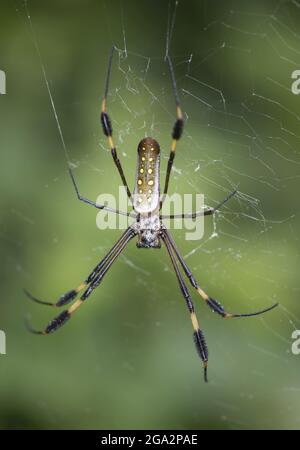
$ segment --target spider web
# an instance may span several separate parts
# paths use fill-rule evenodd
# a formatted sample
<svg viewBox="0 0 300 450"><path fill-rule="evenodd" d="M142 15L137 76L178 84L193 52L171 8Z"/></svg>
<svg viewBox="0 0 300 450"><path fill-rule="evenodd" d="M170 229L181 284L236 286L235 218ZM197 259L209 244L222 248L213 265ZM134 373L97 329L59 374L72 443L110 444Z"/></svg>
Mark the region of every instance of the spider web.
<svg viewBox="0 0 300 450"><path fill-rule="evenodd" d="M184 135L179 143L170 184L170 191L184 193L204 193L206 206L214 207L233 190L237 189L237 195L212 218L205 219L205 236L199 241L185 242L183 230L174 230L172 234L199 283L231 311L251 312L279 302L279 309L260 318L222 322L201 306L195 293L191 290L211 352L210 387L201 386L197 360L193 366L193 349L189 352L187 321L170 263L164 253L154 255L130 249L119 258L119 276L124 270L133 283L127 294L127 306L142 300L150 305L142 307L142 321L136 312L131 316L122 309L119 323L128 342L127 354L114 366L135 380L140 374L149 391L157 390L149 412L138 418L139 401L131 405L133 413L125 419L123 409L119 413L109 411L104 426L127 427L160 427L298 428L300 420L296 395L300 389L297 373L300 358L291 353L291 332L300 327L300 317L297 301L299 290L297 267L299 261L298 238L299 141L300 97L291 93L291 73L300 67L299 43L300 3L293 1L269 1L241 7L239 2L217 2L212 9L206 1L197 7L194 2L187 2L198 17L198 26L186 37L187 6L180 2L170 2L164 6L165 24L156 30L161 35L161 45L138 42L130 17L133 5L102 3L102 24L106 25L108 47L99 64L90 70L94 77L93 86L98 86L100 72L104 80L109 42L115 42L118 49L114 63L107 109L113 120L114 137L129 185L133 187L137 143L148 134L159 141L162 149L162 181L165 174L175 110L170 79L164 57L168 52L173 60L179 92L185 117ZM111 163L106 141L94 121L91 129L87 127L89 138L84 140L82 132L68 129L67 115L83 109L87 115L99 117L100 102L87 105L81 97L74 104L62 105L59 95L59 79L55 82L48 52L41 43L46 37L31 18L30 2L27 11L27 25L37 53L37 62L43 78L40 87L47 90L62 150L61 169L58 178L64 177L65 162L73 167L83 193L93 200L104 190L117 194L118 174L111 173L111 185L100 186L101 192L95 192L93 177L104 176ZM110 248L116 233L101 231L100 246L95 245L78 258L78 264L89 265ZM129 351L130 346L145 333L143 344L151 355L152 374L162 371L152 384L139 364L150 369L150 357L136 361L137 351ZM169 415L169 408L164 407L156 420L152 415L161 398L181 413ZM108 318L111 298L109 285L104 294ZM136 396L145 386L141 384L125 388ZM64 231L55 234L54 246L59 242L63 246ZM151 21L156 9L147 3L146 9ZM15 216L23 223L25 212L15 209ZM169 366L174 374L170 387L166 387L170 375ZM123 392L123 399L129 408L130 401ZM178 399L173 399L174 389L178 390ZM176 388L184 379L192 380ZM119 314L116 301L113 314ZM99 361L95 370L103 370ZM143 18L139 9L136 17ZM52 270L49 278L56 278ZM154 347L160 347L156 356Z"/></svg>

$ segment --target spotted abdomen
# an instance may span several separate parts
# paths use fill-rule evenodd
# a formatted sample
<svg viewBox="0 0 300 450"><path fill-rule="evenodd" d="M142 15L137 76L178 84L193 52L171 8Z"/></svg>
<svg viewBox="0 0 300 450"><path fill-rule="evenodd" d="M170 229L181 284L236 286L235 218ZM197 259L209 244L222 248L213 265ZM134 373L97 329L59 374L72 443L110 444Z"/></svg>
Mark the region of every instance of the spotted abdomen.
<svg viewBox="0 0 300 450"><path fill-rule="evenodd" d="M159 208L160 196L159 169L160 171L160 148L158 143L153 139L148 137L141 141L138 146L138 155L136 177L133 202L136 211L141 214L145 214L153 212Z"/></svg>

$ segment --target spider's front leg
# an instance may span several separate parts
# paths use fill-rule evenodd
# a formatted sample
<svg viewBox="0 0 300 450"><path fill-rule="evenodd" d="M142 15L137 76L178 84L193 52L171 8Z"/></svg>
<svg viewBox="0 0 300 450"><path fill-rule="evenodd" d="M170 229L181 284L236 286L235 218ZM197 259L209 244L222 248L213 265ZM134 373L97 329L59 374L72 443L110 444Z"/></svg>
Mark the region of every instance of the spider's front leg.
<svg viewBox="0 0 300 450"><path fill-rule="evenodd" d="M76 289L72 290L61 296L59 300L56 303L44 302L34 297L26 291L27 296L32 300L38 303L55 307L63 306L73 301L79 292L85 288L86 289L80 298L73 303L68 309L63 311L52 320L51 320L43 331L37 331L28 326L29 330L35 334L47 335L55 331L65 324L71 316L100 284L103 278L115 260L125 248L128 243L137 233L130 227L123 233L121 237L108 253L95 268L84 282Z"/></svg>
<svg viewBox="0 0 300 450"><path fill-rule="evenodd" d="M113 46L110 54L107 73L105 84L105 89L103 98L102 102L101 113L101 122L103 130L104 135L106 136L111 153L112 156L121 178L129 199L132 199L131 192L128 186L122 166L120 161L118 157L116 148L114 144L112 135L113 131L111 121L106 109L107 103L107 99L112 65L113 53L117 50L115 46Z"/></svg>
<svg viewBox="0 0 300 450"><path fill-rule="evenodd" d="M183 132L184 124L183 113L181 107L179 98L177 88L173 65L171 59L168 54L166 58L168 64L171 78L176 107L176 120L173 127L171 149L169 155L165 180L163 195L162 199L160 203L160 210L167 194L172 169L176 151L177 143L181 137Z"/></svg>
<svg viewBox="0 0 300 450"><path fill-rule="evenodd" d="M227 312L223 306L216 300L210 297L199 285L185 262L178 249L170 233L167 229L163 229L163 233L166 243L167 241L175 253L183 269L191 284L195 289L201 297L207 304L211 310L219 315L223 318L227 318L248 317L260 315L273 309L278 306L278 302L269 307L265 309L251 313L231 313Z"/></svg>

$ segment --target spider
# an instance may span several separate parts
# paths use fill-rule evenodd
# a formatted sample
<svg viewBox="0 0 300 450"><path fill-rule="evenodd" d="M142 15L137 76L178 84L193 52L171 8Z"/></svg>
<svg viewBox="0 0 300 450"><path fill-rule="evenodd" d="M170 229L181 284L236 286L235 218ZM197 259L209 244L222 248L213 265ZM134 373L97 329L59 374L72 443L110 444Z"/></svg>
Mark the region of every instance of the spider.
<svg viewBox="0 0 300 450"><path fill-rule="evenodd" d="M157 141L150 137L143 138L138 145L138 151L135 187L132 195L129 188L113 141L111 121L106 109L113 55L117 48L113 46L110 53L101 113L101 123L114 161L133 208L129 213L113 209L105 205L99 205L81 195L71 169L69 171L74 188L79 200L101 210L106 210L113 213L126 215L135 218L135 222L128 227L108 253L84 281L76 288L65 293L54 303L41 301L25 291L30 299L40 304L49 305L53 307L62 307L74 301L80 291L84 291L80 298L50 321L43 331L38 331L30 328L31 332L41 335L47 335L54 332L64 325L100 284L113 263L133 238L137 236L137 248L160 248L162 240L169 255L183 296L190 315L193 329L193 336L197 352L203 363L204 371L204 380L207 381L208 351L204 335L197 319L192 299L180 270L180 266L192 286L213 312L224 318L246 317L259 315L271 310L276 307L277 303L263 310L246 314L236 314L227 312L220 303L208 295L198 283L181 255L170 233L164 224L162 219L193 218L212 215L236 194L236 191L231 192L226 198L215 207L187 214L171 215L166 216L161 214L162 205L168 191L169 182L177 145L183 131L184 123L183 115L179 99L172 61L169 56L166 57L171 79L176 108L176 118L172 133L172 139L164 186L163 195L160 195L160 147Z"/></svg>

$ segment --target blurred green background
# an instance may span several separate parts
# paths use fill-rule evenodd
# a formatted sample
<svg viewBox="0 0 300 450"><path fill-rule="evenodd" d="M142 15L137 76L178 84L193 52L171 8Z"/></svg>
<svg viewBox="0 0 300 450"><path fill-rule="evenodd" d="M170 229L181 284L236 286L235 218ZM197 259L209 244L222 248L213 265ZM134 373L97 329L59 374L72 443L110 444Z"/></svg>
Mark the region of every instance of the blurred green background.
<svg viewBox="0 0 300 450"><path fill-rule="evenodd" d="M300 7L295 1L180 1L176 9L174 2L72 0L41 2L27 2L36 38L33 37L23 1L1 1L0 68L7 73L7 94L0 97L1 125L1 278L0 327L7 335L7 355L0 355L0 428L165 428L174 429L300 428L299 356L291 354L292 331L300 327L299 287L299 139L300 97L291 93L291 73L300 68L299 43ZM138 251L133 241L92 296L64 328L46 338L27 333L22 320L29 313L36 328L43 328L56 312L28 301L21 289L25 287L44 300L55 300L61 293L78 285L115 242L121 231L96 228L96 210L77 201L67 171L68 158L76 167L75 173L82 193L93 200L102 192L118 194L119 179L100 128L99 114L109 51L113 42L123 51L114 60L109 103L115 138L129 184L133 185L138 141L148 133L159 140L163 152L162 173L164 177L174 116L174 100L164 59L168 29L172 29L170 47L186 120L185 134L179 146L169 192L204 193L207 204L213 206L237 185L239 193L214 219L206 219L204 238L200 241L185 241L184 230L174 230L176 241L199 283L230 310L240 312L254 311L279 301L281 307L262 317L222 322L192 293L210 351L209 384L203 384L202 368L193 346L190 320L165 251ZM69 155L64 153L42 73L43 62ZM40 49L41 63L35 48L36 41Z"/></svg>

